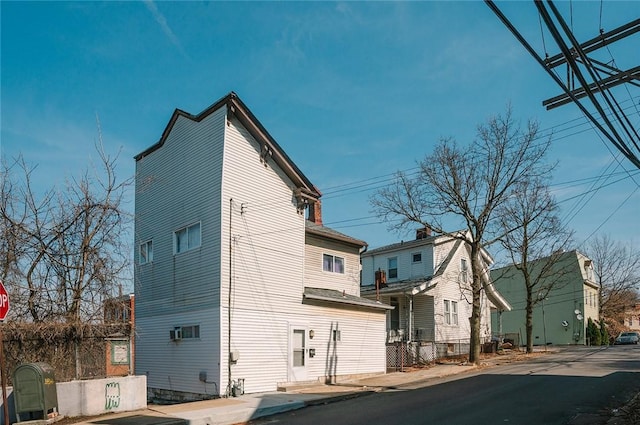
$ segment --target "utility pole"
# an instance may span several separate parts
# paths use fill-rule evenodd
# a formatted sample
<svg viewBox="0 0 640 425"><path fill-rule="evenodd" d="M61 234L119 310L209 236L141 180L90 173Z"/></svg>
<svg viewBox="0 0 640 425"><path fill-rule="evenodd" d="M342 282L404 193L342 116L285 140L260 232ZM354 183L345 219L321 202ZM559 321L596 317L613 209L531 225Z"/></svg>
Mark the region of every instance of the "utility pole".
<svg viewBox="0 0 640 425"><path fill-rule="evenodd" d="M624 83L640 87L640 66L636 66L623 71L612 65L590 58L587 54L621 40L640 31L640 19L636 19L611 31L605 33L601 28L599 35L583 43L579 43L552 0L533 0L538 13L561 52L553 57L541 57L492 0L485 0L486 4L565 93L542 102L548 110L569 103L574 103L606 139L635 166L640 170L640 134L610 91L611 88ZM552 68L567 64L566 82L556 75ZM587 97L596 113L592 113L579 99ZM580 85L575 87L576 79Z"/></svg>

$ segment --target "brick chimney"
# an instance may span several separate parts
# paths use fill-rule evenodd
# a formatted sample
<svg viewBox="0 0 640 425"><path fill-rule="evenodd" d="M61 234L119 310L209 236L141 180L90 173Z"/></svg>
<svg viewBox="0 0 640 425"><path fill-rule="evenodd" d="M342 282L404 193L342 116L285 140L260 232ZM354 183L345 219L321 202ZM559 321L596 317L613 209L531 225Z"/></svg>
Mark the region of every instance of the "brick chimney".
<svg viewBox="0 0 640 425"><path fill-rule="evenodd" d="M309 207L308 220L316 224L321 225L323 224L322 221L321 200L317 200L316 202L312 203L309 204Z"/></svg>
<svg viewBox="0 0 640 425"><path fill-rule="evenodd" d="M416 240L424 239L431 236L432 232L431 228L429 227L424 227L424 228L416 230Z"/></svg>

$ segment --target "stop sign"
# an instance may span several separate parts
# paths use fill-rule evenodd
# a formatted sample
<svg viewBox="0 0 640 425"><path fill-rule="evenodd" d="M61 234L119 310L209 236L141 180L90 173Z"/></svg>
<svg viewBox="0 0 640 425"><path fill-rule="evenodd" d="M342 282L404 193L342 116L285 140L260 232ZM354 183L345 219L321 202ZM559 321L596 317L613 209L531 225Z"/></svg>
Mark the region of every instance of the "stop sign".
<svg viewBox="0 0 640 425"><path fill-rule="evenodd" d="M0 279L0 321L4 321L8 313L10 308L9 297L5 287Z"/></svg>

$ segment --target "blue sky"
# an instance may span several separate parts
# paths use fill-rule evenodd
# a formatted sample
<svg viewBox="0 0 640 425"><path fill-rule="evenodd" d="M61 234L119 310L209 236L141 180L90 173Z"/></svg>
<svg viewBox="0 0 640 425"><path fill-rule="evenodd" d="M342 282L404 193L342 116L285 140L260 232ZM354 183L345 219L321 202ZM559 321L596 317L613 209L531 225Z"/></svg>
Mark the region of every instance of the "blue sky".
<svg viewBox="0 0 640 425"><path fill-rule="evenodd" d="M107 152L120 154L118 172L122 179L134 175L134 156L157 141L176 107L196 114L230 91L235 91L310 180L322 191L324 224L363 240L375 247L414 236L392 233L371 214L368 199L396 170L408 170L433 149L439 138L450 136L465 144L474 137L476 125L511 104L518 120L537 119L543 131L555 131L551 160L559 161L552 188L562 208L561 215L577 233L577 248L595 232L609 234L613 239L640 247L640 174L627 160L614 161L617 151L598 136L573 104L547 112L540 103L561 91L483 2L43 2L1 2L1 155L9 159L21 153L29 163L38 166L33 179L40 191L77 174L95 160L96 119L98 115ZM556 3L582 42L596 36L601 26L607 32L640 16L640 2L574 2ZM541 54L559 52L548 33L542 32L533 1L496 3ZM593 55L624 70L638 65L640 42L637 34ZM640 128L640 88L629 86L614 91L636 128ZM609 177L593 183L601 174Z"/></svg>

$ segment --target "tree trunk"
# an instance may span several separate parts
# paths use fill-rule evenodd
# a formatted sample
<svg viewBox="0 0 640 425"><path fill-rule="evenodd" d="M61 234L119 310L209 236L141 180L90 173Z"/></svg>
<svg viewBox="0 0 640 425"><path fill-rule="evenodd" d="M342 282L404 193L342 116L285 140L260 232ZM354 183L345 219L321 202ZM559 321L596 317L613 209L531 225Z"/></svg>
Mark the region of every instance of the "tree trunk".
<svg viewBox="0 0 640 425"><path fill-rule="evenodd" d="M480 360L480 337L481 301L482 279L481 281L482 268L480 256L480 246L476 243L471 243L471 265L473 273L472 284L472 311L470 319L470 338L469 363L478 364Z"/></svg>
<svg viewBox="0 0 640 425"><path fill-rule="evenodd" d="M532 290L528 285L526 292L527 292L526 317L526 353L533 353L533 336L532 338L533 330L533 309Z"/></svg>

